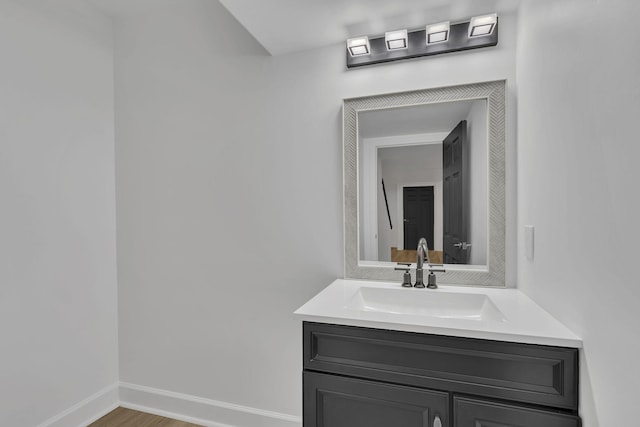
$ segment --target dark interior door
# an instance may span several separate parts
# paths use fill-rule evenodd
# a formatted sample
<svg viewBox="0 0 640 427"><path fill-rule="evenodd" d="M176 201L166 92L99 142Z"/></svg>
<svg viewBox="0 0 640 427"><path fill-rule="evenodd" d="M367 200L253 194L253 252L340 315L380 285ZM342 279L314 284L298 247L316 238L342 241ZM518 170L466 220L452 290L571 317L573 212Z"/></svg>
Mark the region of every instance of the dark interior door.
<svg viewBox="0 0 640 427"><path fill-rule="evenodd" d="M404 236L404 249L416 249L419 238L426 237L428 244L428 249L434 250L434 186L420 186L418 187L404 187L403 194Z"/></svg>
<svg viewBox="0 0 640 427"><path fill-rule="evenodd" d="M467 264L468 251L466 247L468 230L469 184L468 186L469 172L467 129L467 122L462 120L443 141L443 251L443 261L447 264Z"/></svg>

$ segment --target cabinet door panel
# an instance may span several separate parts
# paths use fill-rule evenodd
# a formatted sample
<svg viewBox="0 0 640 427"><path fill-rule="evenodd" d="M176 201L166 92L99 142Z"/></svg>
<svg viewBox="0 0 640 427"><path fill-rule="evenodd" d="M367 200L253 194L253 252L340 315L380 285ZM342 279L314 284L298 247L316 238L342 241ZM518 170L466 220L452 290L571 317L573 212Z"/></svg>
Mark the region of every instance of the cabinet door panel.
<svg viewBox="0 0 640 427"><path fill-rule="evenodd" d="M454 427L579 427L580 423L579 418L575 416L553 412L533 409L465 398L454 397Z"/></svg>
<svg viewBox="0 0 640 427"><path fill-rule="evenodd" d="M413 388L310 372L304 372L304 427L432 427L436 419L440 419L442 427L449 427L448 393Z"/></svg>

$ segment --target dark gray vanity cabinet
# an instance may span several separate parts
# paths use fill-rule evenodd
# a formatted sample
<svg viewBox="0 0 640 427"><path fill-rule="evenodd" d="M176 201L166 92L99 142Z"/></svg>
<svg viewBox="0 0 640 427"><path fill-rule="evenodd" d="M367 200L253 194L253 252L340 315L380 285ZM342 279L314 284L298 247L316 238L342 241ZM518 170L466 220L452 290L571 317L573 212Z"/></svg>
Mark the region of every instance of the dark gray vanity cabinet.
<svg viewBox="0 0 640 427"><path fill-rule="evenodd" d="M414 427L579 427L578 406L578 349L384 330L338 325L303 322L304 347L303 351L304 427Z"/></svg>
<svg viewBox="0 0 640 427"><path fill-rule="evenodd" d="M454 397L454 406L455 420L454 427L501 427L505 426L524 427L580 427L580 421L578 417L574 415L529 408L517 405L505 404L458 397Z"/></svg>
<svg viewBox="0 0 640 427"><path fill-rule="evenodd" d="M356 427L360 426L377 427L401 426L406 427L419 427L432 426L439 419L442 426L446 425L449 412L449 398L448 393L382 383L311 372L303 372L305 406L304 426L325 427Z"/></svg>

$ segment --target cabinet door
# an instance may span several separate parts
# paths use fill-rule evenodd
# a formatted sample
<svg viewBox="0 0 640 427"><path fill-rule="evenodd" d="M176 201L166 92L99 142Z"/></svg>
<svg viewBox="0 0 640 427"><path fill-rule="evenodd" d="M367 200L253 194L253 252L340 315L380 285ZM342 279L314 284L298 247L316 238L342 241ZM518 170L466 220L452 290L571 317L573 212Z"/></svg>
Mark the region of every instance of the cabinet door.
<svg viewBox="0 0 640 427"><path fill-rule="evenodd" d="M304 371L303 375L304 387L304 427L445 427L449 427L448 393L434 391L316 373Z"/></svg>
<svg viewBox="0 0 640 427"><path fill-rule="evenodd" d="M456 397L454 399L454 427L580 427L580 419L576 416L516 406Z"/></svg>

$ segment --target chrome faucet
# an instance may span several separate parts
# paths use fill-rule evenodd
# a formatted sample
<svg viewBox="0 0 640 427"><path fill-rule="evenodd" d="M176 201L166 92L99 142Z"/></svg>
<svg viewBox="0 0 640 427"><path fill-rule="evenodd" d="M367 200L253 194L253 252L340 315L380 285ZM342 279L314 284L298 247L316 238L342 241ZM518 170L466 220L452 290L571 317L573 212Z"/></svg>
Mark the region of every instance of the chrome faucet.
<svg viewBox="0 0 640 427"><path fill-rule="evenodd" d="M428 273L428 281L426 287L430 289L437 289L436 278L434 271L445 272L444 268L434 269L429 260L428 249L426 238L420 238L418 242L417 251L416 282L414 287L419 288L426 288L423 279L424 264L426 259Z"/></svg>
<svg viewBox="0 0 640 427"><path fill-rule="evenodd" d="M425 286L423 279L423 267L425 258L428 266L429 262L428 249L427 242L425 238L420 238L418 242L417 251L416 281L414 287L419 288L424 288Z"/></svg>

